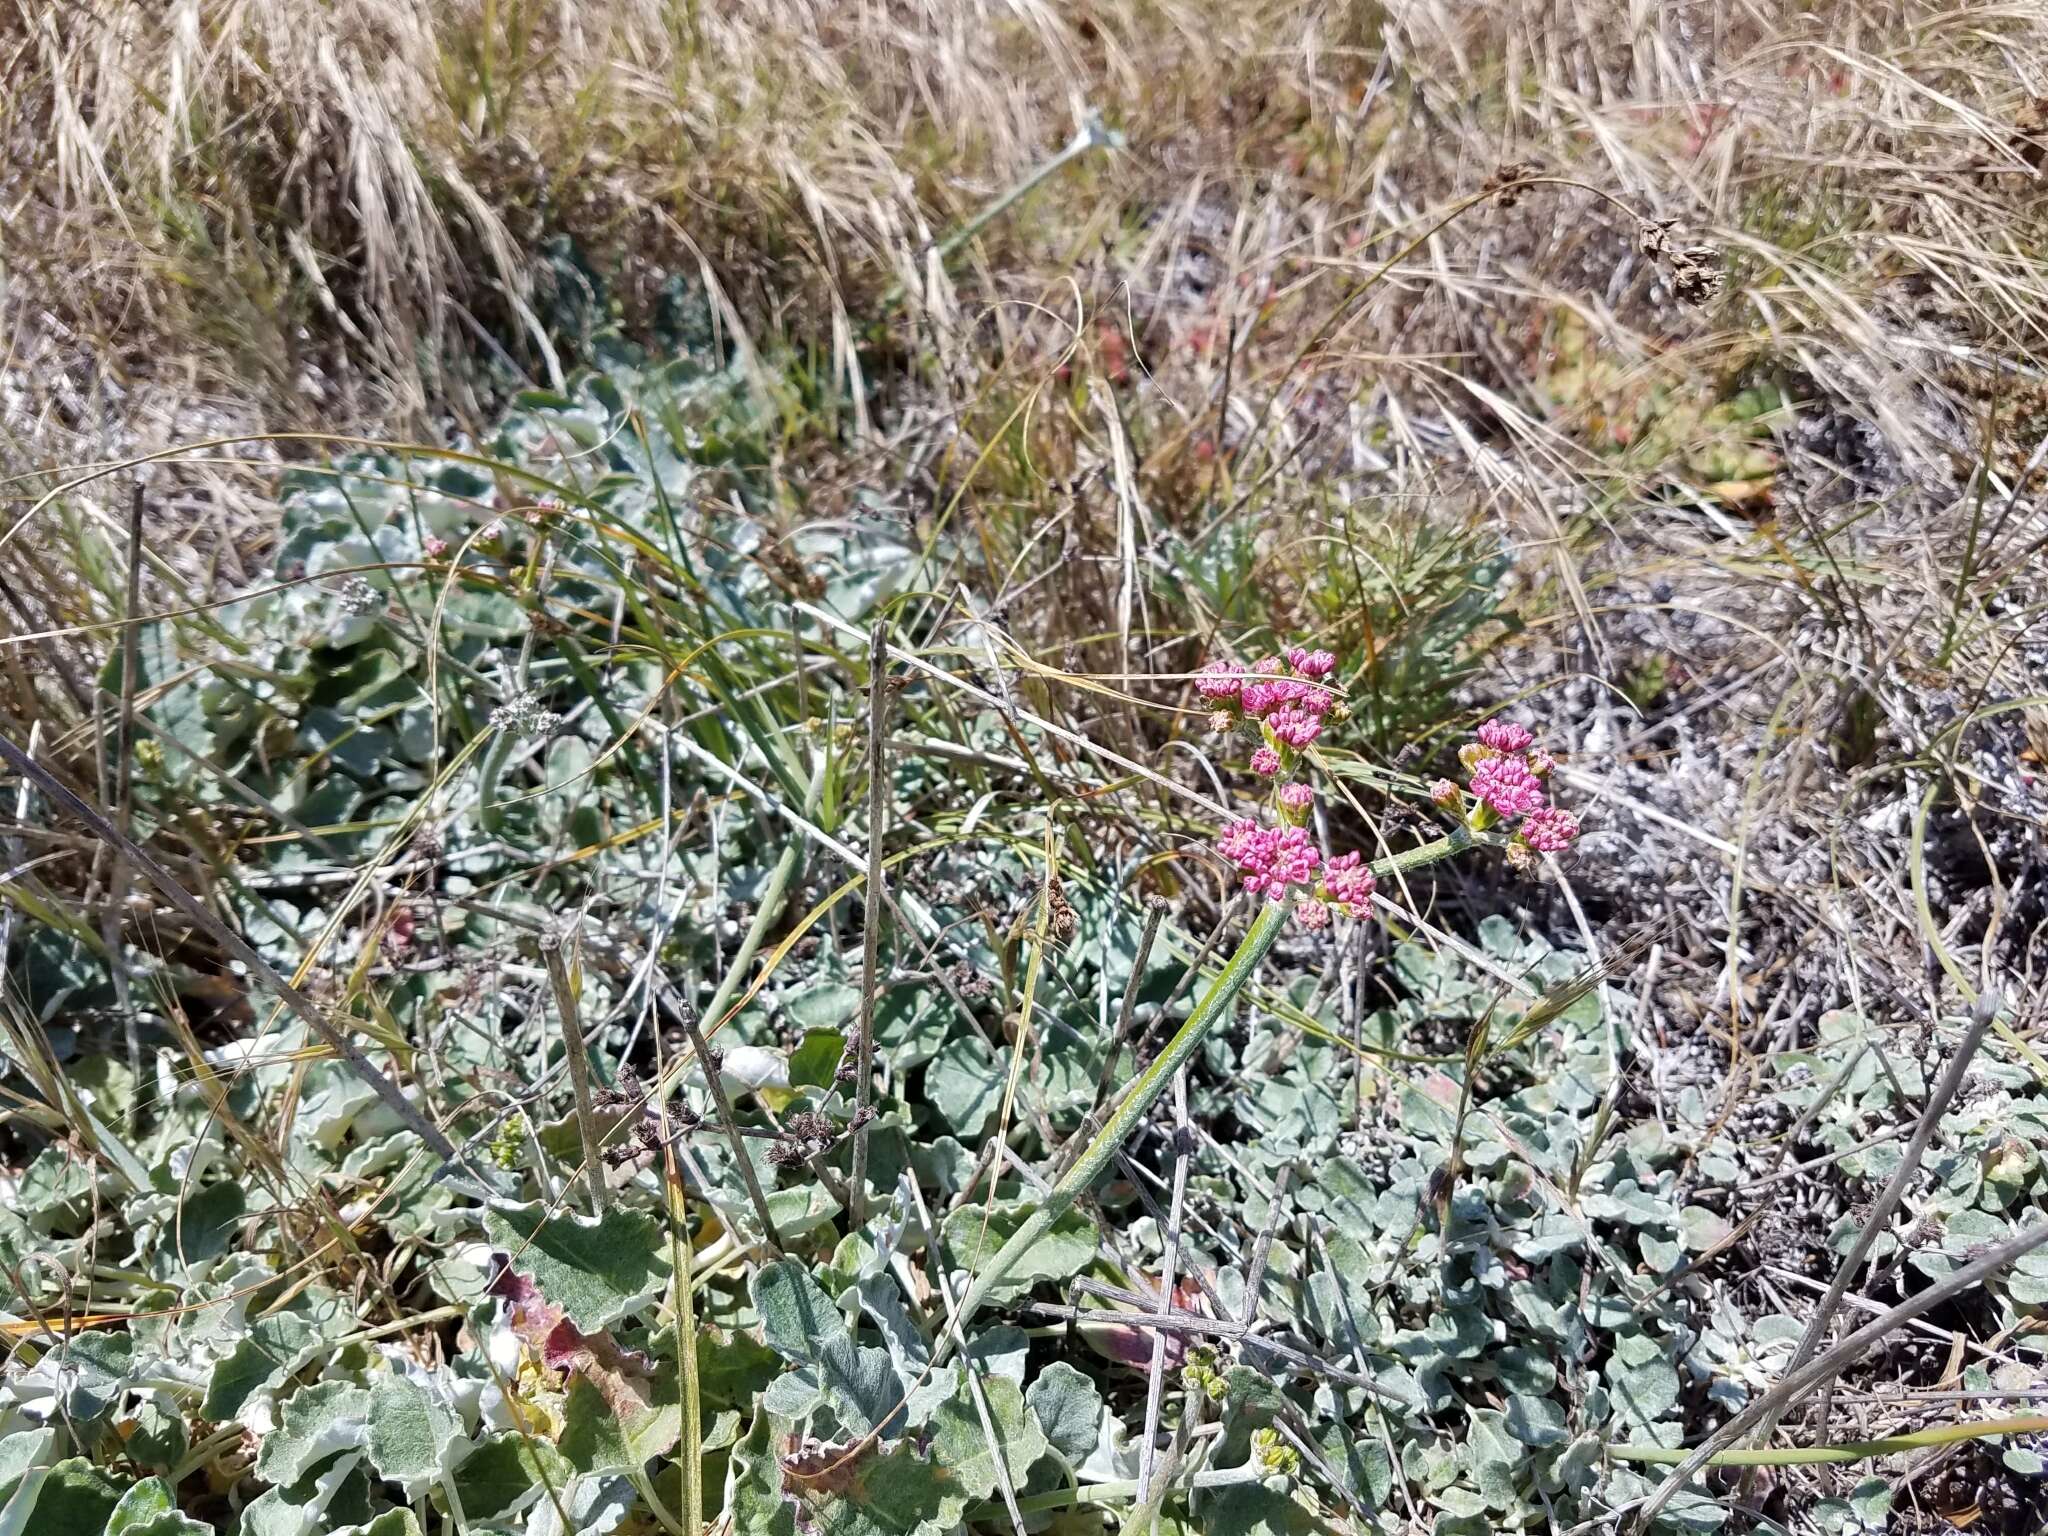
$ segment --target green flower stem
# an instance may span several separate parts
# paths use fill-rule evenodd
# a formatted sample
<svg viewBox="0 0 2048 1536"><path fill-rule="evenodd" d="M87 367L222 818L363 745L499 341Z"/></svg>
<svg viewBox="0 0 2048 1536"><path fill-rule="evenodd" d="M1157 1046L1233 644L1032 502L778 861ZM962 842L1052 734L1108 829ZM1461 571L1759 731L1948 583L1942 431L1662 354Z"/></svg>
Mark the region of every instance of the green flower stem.
<svg viewBox="0 0 2048 1536"><path fill-rule="evenodd" d="M1980 1438L2048 1432L2048 1415L2026 1415L1993 1420L1945 1425L1885 1439L1808 1447L1731 1449L1709 1457L1706 1466L1781 1466L1858 1461ZM1607 1445L1605 1454L1615 1460L1676 1465L1691 1455L1691 1448L1629 1445Z"/></svg>
<svg viewBox="0 0 2048 1536"><path fill-rule="evenodd" d="M1093 1183L1148 1113L1174 1075L1191 1058L1212 1030L1229 1015L1237 995L1272 947L1291 915L1291 903L1268 901L1226 964L1158 1055L1134 1077L1117 1108L1037 1208L974 1277L932 1362L941 1364L963 1338L965 1325L986 1301L988 1295ZM1453 857L1474 845L1473 835L1461 826L1445 837L1372 865L1376 879L1403 873Z"/></svg>

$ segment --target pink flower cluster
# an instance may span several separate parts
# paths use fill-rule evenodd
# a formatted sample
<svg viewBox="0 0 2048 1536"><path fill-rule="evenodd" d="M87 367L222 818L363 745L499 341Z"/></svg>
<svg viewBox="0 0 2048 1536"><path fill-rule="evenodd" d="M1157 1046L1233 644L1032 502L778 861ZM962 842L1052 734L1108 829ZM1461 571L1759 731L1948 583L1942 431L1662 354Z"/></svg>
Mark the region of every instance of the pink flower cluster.
<svg viewBox="0 0 2048 1536"><path fill-rule="evenodd" d="M1306 825L1316 802L1313 789L1303 782L1278 782L1273 794L1279 825L1267 826L1252 820L1235 821L1219 836L1217 849L1238 869L1246 889L1276 902L1293 901L1295 917L1308 929L1324 929L1335 913L1361 920L1370 915L1375 878L1356 851L1323 861ZM1246 670L1221 661L1209 663L1195 678L1196 691L1213 707L1210 725L1221 733L1256 721L1262 740L1250 759L1250 768L1261 777L1284 780L1296 765L1297 755L1317 740L1338 699L1328 682L1338 662L1332 652L1293 647Z"/></svg>
<svg viewBox="0 0 2048 1536"><path fill-rule="evenodd" d="M1279 903L1301 891L1295 915L1311 930L1327 926L1332 910L1357 920L1369 917L1376 878L1356 851L1322 861L1305 827L1293 825L1265 827L1249 819L1232 823L1218 839L1218 850L1239 869L1246 889Z"/></svg>
<svg viewBox="0 0 2048 1536"><path fill-rule="evenodd" d="M1530 848L1542 852L1561 852L1568 849L1579 833L1579 823L1573 813L1554 806L1544 806L1526 816L1519 829L1519 836Z"/></svg>
<svg viewBox="0 0 2048 1536"><path fill-rule="evenodd" d="M1569 848L1580 832L1576 816L1550 804L1545 784L1556 763L1550 752L1535 746L1532 733L1523 726L1504 720L1487 720L1476 729L1475 738L1458 753L1469 774L1467 787L1475 803L1466 813L1467 823L1477 831L1497 821L1521 822L1507 848L1509 862L1519 869L1533 866L1535 853L1559 853ZM1439 780L1430 788L1431 799L1448 810L1463 808L1463 794L1448 780Z"/></svg>
<svg viewBox="0 0 2048 1536"><path fill-rule="evenodd" d="M1336 658L1331 652L1294 647L1282 655L1271 656L1248 671L1223 661L1210 662L1195 676L1196 691L1214 707L1210 724L1219 731L1229 731L1248 721L1259 722L1263 743L1251 760L1252 771L1266 777L1280 776L1291 767L1292 755L1307 748L1320 736L1337 696L1324 681L1336 668Z"/></svg>
<svg viewBox="0 0 2048 1536"><path fill-rule="evenodd" d="M1526 815L1543 807L1547 799L1542 783L1521 757L1503 755L1485 759L1474 768L1469 783L1470 792L1503 819L1511 819Z"/></svg>
<svg viewBox="0 0 2048 1536"><path fill-rule="evenodd" d="M1218 850L1242 872L1246 889L1254 893L1265 892L1272 901L1285 900L1290 886L1306 884L1312 877L1320 856L1304 826L1263 827L1251 819L1232 822L1218 840Z"/></svg>
<svg viewBox="0 0 2048 1536"><path fill-rule="evenodd" d="M1363 864L1361 856L1357 851L1330 858L1326 863L1318 895L1320 899L1344 911L1349 917L1362 918L1369 914L1371 897L1376 887L1376 880L1371 870Z"/></svg>

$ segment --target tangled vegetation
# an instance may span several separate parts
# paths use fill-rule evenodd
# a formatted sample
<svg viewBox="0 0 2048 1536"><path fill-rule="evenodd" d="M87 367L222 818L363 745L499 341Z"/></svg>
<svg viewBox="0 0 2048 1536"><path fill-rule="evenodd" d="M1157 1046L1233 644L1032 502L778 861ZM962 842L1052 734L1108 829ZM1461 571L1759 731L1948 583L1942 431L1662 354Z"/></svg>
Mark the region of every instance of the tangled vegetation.
<svg viewBox="0 0 2048 1536"><path fill-rule="evenodd" d="M2048 1066L2043 1007L2043 492L2041 8L1687 6L1598 22L1564 5L960 7L192 4L0 20L8 152L0 611L1 1288L0 1531L69 1536L946 1536L950 1534L2048 1531Z"/></svg>

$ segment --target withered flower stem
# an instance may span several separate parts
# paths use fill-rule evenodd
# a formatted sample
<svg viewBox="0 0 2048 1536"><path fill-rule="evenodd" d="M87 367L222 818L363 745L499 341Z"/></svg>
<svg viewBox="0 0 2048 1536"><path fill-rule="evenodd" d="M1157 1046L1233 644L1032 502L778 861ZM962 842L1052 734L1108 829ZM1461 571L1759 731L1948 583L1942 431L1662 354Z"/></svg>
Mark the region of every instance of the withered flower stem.
<svg viewBox="0 0 2048 1536"><path fill-rule="evenodd" d="M887 625L878 619L870 636L869 671L868 765L870 774L863 963L858 1028L851 1166L848 1181L848 1212L850 1229L857 1230L864 1224L866 1200L867 1127L872 1115L874 1021L879 989L879 944L885 892L882 849L889 807L887 716Z"/></svg>

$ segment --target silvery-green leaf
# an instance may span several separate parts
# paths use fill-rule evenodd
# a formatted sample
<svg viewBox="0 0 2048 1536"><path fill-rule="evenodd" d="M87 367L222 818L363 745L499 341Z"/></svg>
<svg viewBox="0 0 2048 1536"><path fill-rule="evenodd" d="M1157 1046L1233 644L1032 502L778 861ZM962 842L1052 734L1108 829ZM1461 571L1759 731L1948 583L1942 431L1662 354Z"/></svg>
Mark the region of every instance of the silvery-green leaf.
<svg viewBox="0 0 2048 1536"><path fill-rule="evenodd" d="M555 1499L542 1498L529 1510L523 1536L605 1536L619 1526L634 1509L638 1496L631 1482L623 1477L581 1477L573 1484L558 1509ZM565 1513L569 1522L566 1531L562 1522ZM736 1415L721 1415L721 1420L730 1417L736 1421ZM712 1448L707 1435L706 1451Z"/></svg>
<svg viewBox="0 0 2048 1536"><path fill-rule="evenodd" d="M1300 1503L1277 1490L1257 1484L1237 1484L1223 1488L1204 1501L1200 1526L1203 1536L1308 1536L1325 1531L1326 1525Z"/></svg>
<svg viewBox="0 0 2048 1536"><path fill-rule="evenodd" d="M1094 1262L1098 1238L1091 1223L1076 1211L1063 1214L989 1295L989 1300L997 1303L1020 1296L1042 1281L1070 1279ZM992 1258L1029 1215L1029 1206L1000 1205L985 1216L986 1204L977 1201L954 1210L943 1221L943 1235L950 1261L968 1272Z"/></svg>
<svg viewBox="0 0 2048 1536"><path fill-rule="evenodd" d="M387 1510L367 1523L348 1526L333 1532L331 1536L422 1536L421 1528L413 1511L406 1509Z"/></svg>
<svg viewBox="0 0 2048 1536"><path fill-rule="evenodd" d="M454 1474L453 1484L467 1517L501 1524L545 1496L547 1488L565 1488L574 1471L552 1445L516 1430L489 1436L464 1458Z"/></svg>
<svg viewBox="0 0 2048 1536"><path fill-rule="evenodd" d="M926 1069L925 1090L933 1106L957 1135L969 1141L978 1138L1000 1105L1006 1070L986 1041L977 1035L963 1034L949 1039Z"/></svg>
<svg viewBox="0 0 2048 1536"><path fill-rule="evenodd" d="M160 1478L148 1478L129 1487L122 1495L105 1527L105 1536L213 1536L211 1528L183 1514L177 1507L170 1486Z"/></svg>
<svg viewBox="0 0 2048 1536"><path fill-rule="evenodd" d="M1566 1417L1561 1406L1549 1397L1518 1394L1511 1397L1505 1417L1505 1426L1508 1432L1525 1445L1540 1448L1562 1443L1567 1437Z"/></svg>
<svg viewBox="0 0 2048 1536"><path fill-rule="evenodd" d="M735 1446L728 1464L725 1505L732 1511L735 1536L796 1536L795 1506L783 1496L781 1468L774 1449L774 1439L767 1411L757 1412L747 1435Z"/></svg>
<svg viewBox="0 0 2048 1536"><path fill-rule="evenodd" d="M611 1471L638 1473L649 1461L670 1451L681 1435L682 1419L678 1380L673 1372L655 1377L645 1402L626 1394L611 1402L590 1379L579 1376L572 1385L564 1410L564 1427L558 1445L570 1465L581 1474Z"/></svg>
<svg viewBox="0 0 2048 1536"><path fill-rule="evenodd" d="M449 1470L450 1450L462 1427L454 1412L437 1401L418 1383L394 1373L380 1378L369 1392L367 1444L370 1462L380 1478L399 1484L408 1500L417 1499Z"/></svg>
<svg viewBox="0 0 2048 1536"><path fill-rule="evenodd" d="M40 1428L32 1430L20 1430L0 1438L0 1503L4 1503L27 1472L33 1467L53 1465L58 1459L59 1430L55 1428Z"/></svg>
<svg viewBox="0 0 2048 1536"><path fill-rule="evenodd" d="M1094 1380L1065 1361L1054 1361L1040 1371L1025 1390L1026 1403L1037 1419L1049 1444L1071 1462L1080 1462L1096 1448L1103 1417L1103 1400Z"/></svg>
<svg viewBox="0 0 2048 1536"><path fill-rule="evenodd" d="M933 1415L930 1454L956 1485L977 1501L992 1497L1005 1477L1012 1490L1022 1487L1031 1466L1047 1449L1048 1440L1036 1417L1026 1410L1023 1392L1006 1377L988 1376L979 1381L994 1439L987 1433L967 1383Z"/></svg>
<svg viewBox="0 0 2048 1536"><path fill-rule="evenodd" d="M814 1390L823 1392L843 1426L859 1434L902 1417L898 1411L902 1394L887 1352L854 1343L837 1308L800 1264L784 1259L760 1268L749 1287L756 1311L761 1315L764 1339L780 1356L801 1366L788 1387L780 1380L770 1389L776 1412L785 1414Z"/></svg>
<svg viewBox="0 0 2048 1536"><path fill-rule="evenodd" d="M666 1285L669 1271L668 1238L659 1220L644 1211L615 1205L602 1218L592 1219L570 1214L550 1215L545 1204L496 1207L485 1215L485 1229L492 1242L510 1254L513 1269L531 1276L548 1302L563 1309L570 1321L586 1334L600 1331L640 1308Z"/></svg>
<svg viewBox="0 0 2048 1536"><path fill-rule="evenodd" d="M846 1331L845 1318L804 1266L792 1260L780 1260L760 1267L748 1288L761 1323L764 1342L786 1360L801 1363L814 1363L821 1340Z"/></svg>
<svg viewBox="0 0 2048 1536"><path fill-rule="evenodd" d="M1639 1332L1621 1334L1614 1345L1614 1357L1607 1370L1607 1382L1618 1418L1648 1428L1677 1406L1680 1388L1676 1370L1661 1344Z"/></svg>
<svg viewBox="0 0 2048 1536"><path fill-rule="evenodd" d="M339 1451L363 1446L368 1438L370 1395L365 1389L343 1381L325 1381L303 1388L286 1399L278 1427L262 1439L256 1462L257 1476L282 1487L294 1484L317 1462Z"/></svg>
<svg viewBox="0 0 2048 1536"><path fill-rule="evenodd" d="M324 1536L330 1523L325 1517L328 1506L341 1494L358 1472L361 1458L358 1453L345 1454L292 1487L271 1487L245 1507L238 1536Z"/></svg>
<svg viewBox="0 0 2048 1536"><path fill-rule="evenodd" d="M121 1494L105 1473L80 1456L49 1464L28 1467L4 1506L0 1508L0 1536L101 1536Z"/></svg>

